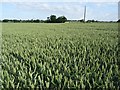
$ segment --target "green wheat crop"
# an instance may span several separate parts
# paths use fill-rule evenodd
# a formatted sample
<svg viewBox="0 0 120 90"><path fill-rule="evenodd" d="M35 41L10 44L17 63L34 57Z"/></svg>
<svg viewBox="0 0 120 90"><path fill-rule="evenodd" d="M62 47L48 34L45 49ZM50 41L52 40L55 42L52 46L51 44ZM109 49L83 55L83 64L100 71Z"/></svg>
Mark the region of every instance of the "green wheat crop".
<svg viewBox="0 0 120 90"><path fill-rule="evenodd" d="M2 83L2 88L42 88L40 89L49 88L55 88L60 89L71 88L75 89L84 88L95 88L99 89L104 88L116 88L116 89L120 88L120 67L118 61L118 38L117 23L74 23L56 24L52 24L22 23L2 23L2 60L0 64L2 69L0 82Z"/></svg>

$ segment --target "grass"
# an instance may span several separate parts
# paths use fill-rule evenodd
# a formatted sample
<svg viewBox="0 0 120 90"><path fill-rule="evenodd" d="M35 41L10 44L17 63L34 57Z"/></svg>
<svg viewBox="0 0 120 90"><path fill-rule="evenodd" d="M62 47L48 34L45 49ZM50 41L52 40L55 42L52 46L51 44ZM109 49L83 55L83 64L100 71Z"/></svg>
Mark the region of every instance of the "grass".
<svg viewBox="0 0 120 90"><path fill-rule="evenodd" d="M119 88L120 84L120 74L119 69L120 69L118 61L118 34L117 23L65 23L61 24L31 23L3 23L2 26L3 27L2 34L2 60L1 64L2 68L1 79L3 89L4 88L19 88L17 87L26 88L26 87L33 88L38 87L42 89L45 88L53 88L57 87L58 89L73 88L77 89L80 88Z"/></svg>

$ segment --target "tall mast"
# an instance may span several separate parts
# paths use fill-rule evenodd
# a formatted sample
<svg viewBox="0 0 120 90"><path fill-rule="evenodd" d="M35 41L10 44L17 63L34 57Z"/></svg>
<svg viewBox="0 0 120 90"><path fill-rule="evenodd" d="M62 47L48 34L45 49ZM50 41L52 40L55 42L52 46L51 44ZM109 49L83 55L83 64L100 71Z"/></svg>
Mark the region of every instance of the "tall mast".
<svg viewBox="0 0 120 90"><path fill-rule="evenodd" d="M85 23L86 13L86 7L85 5L84 12L84 21Z"/></svg>

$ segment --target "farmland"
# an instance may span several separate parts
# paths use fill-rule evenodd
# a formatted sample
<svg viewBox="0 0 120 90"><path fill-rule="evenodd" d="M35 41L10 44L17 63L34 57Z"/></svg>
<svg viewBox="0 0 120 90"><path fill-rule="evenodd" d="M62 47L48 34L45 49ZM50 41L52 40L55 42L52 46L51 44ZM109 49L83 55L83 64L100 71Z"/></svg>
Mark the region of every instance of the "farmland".
<svg viewBox="0 0 120 90"><path fill-rule="evenodd" d="M77 89L82 88L119 88L120 84L120 69L118 61L118 34L117 23L64 23L60 24L52 23L51 24L45 23L3 23L2 26L2 52L1 50L2 56L1 67L2 69L1 74L1 78L2 88L24 88L28 87L33 88L56 88L60 89L71 88Z"/></svg>

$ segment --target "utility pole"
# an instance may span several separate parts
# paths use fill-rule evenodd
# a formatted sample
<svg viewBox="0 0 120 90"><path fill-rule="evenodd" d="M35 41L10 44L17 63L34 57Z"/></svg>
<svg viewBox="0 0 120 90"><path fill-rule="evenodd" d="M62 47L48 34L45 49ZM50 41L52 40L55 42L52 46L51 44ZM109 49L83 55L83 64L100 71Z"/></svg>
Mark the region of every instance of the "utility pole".
<svg viewBox="0 0 120 90"><path fill-rule="evenodd" d="M85 24L86 14L86 7L85 5L84 12L84 22Z"/></svg>

